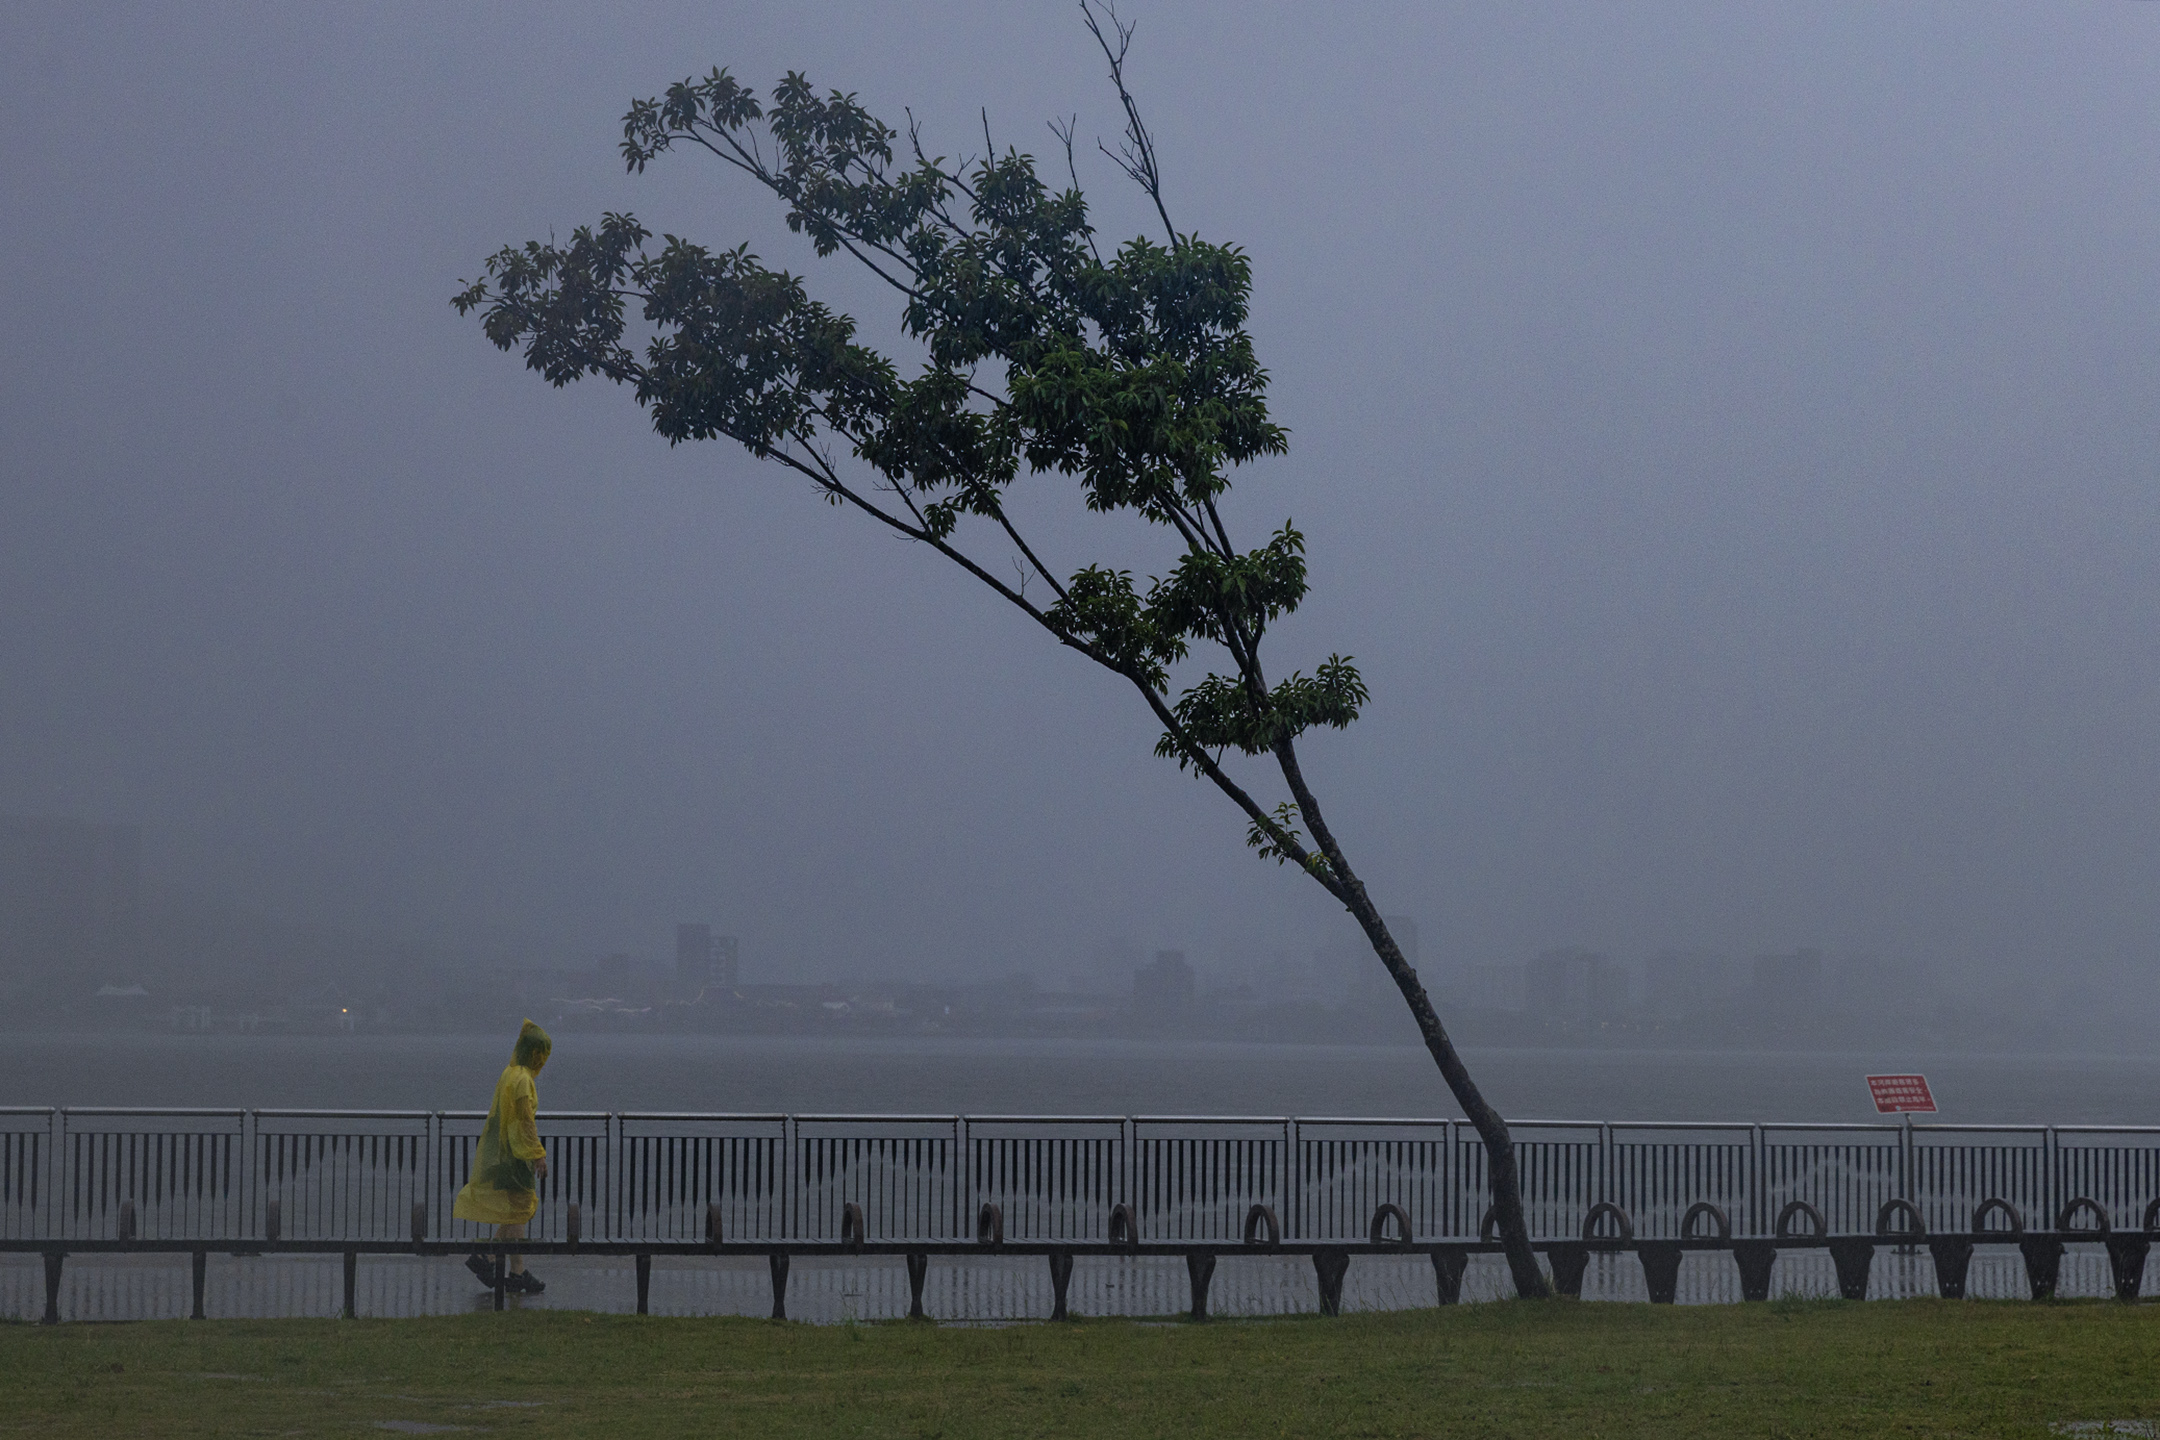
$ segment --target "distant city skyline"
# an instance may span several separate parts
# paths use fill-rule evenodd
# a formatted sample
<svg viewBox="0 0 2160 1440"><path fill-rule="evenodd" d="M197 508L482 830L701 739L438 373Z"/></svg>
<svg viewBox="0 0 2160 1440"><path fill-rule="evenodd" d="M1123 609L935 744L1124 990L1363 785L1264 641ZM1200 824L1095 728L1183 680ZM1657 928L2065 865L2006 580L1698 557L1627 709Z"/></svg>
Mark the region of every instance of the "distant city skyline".
<svg viewBox="0 0 2160 1440"><path fill-rule="evenodd" d="M761 1032L1144 1035L1186 1027L1225 1039L1410 1042L1415 1038L1391 985L1369 954L1342 940L1253 951L1222 944L1209 953L1105 941L1076 969L1045 960L987 977L905 966L783 968L762 960L710 920L676 920L671 951L614 948L593 955L567 943L475 951L287 926L215 906L170 912L144 901L139 835L126 825L0 815L0 1028L57 1025L209 1032L433 1030L512 1009L575 1028ZM1971 987L1919 960L1807 947L1751 955L1663 948L1636 954L1570 944L1519 957L1426 957L1415 917L1387 917L1450 1025L1469 1044L1666 1049L1750 1045L1974 1044L2046 1049L2120 1043L2142 1023L2137 1005L2080 1014L2089 997L2069 986L2039 1001Z"/></svg>
<svg viewBox="0 0 2160 1440"><path fill-rule="evenodd" d="M143 950L142 919L145 877L140 826L70 817L0 815L0 970L80 965L84 977L119 978L159 959ZM1267 972L1308 971L1281 988L1297 990L1312 986L1355 994L1387 989L1387 979L1365 947L1350 938L1312 945L1286 941L1261 951L1225 943L1154 950L1206 971L1241 972L1244 984ZM674 920L651 928L673 932L670 948L601 950L595 961L611 955L671 963L678 983L734 983L741 973L742 941L708 921ZM1041 982L1084 982L1092 974L1115 982L1147 952L1123 937L1096 943L1089 958L1074 964L1046 956L1027 970ZM1412 915L1386 917L1413 967L1425 964L1419 921ZM1580 945L1541 950L1531 963L1576 955L1604 960L1604 953ZM1438 960L1450 976L1469 966L1510 962L1452 957ZM536 942L552 954L578 954L575 944L555 939ZM1678 956L1670 948L1652 953L1650 960ZM829 967L817 979L854 973ZM264 914L263 920L291 924L290 918ZM517 944L492 947L515 954Z"/></svg>

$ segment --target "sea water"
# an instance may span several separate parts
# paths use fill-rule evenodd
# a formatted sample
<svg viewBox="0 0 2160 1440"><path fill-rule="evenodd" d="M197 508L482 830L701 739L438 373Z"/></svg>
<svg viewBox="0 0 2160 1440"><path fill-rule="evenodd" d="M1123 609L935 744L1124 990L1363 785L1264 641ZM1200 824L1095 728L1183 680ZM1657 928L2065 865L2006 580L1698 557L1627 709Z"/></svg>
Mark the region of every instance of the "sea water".
<svg viewBox="0 0 2160 1440"><path fill-rule="evenodd" d="M543 1110L882 1114L1452 1117L1461 1114L1427 1054L1414 1047L1041 1039L563 1034L540 1084ZM1928 1075L1945 1122L1985 1124L2160 1124L2160 1058L2148 1055L1469 1049L1464 1058L1490 1101L1509 1118L1596 1121L1838 1122L1876 1120L1863 1077L1916 1071ZM0 1035L0 1105L484 1110L514 1037L507 1033L468 1035L217 1036L113 1033Z"/></svg>

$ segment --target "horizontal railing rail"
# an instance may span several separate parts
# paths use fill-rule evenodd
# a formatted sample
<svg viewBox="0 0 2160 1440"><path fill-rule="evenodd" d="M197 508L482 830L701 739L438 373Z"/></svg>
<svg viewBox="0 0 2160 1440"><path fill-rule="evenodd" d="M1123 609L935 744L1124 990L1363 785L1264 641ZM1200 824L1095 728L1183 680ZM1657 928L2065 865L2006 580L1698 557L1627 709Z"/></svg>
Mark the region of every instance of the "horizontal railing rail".
<svg viewBox="0 0 2160 1440"><path fill-rule="evenodd" d="M1469 1260L1501 1251L1497 1241L1405 1239L1400 1210L1383 1202L1362 1241L1283 1241L1265 1226L1248 1226L1245 1238L1233 1241L1013 1242L986 1225L972 1241L870 1241L856 1235L835 1241L585 1241L575 1238L552 1240L259 1240L226 1249L205 1240L142 1239L0 1240L0 1253L39 1252L45 1267L45 1323L59 1323L62 1273L69 1256L185 1254L193 1260L193 1318L205 1318L205 1260L213 1251L241 1256L342 1256L345 1317L355 1316L357 1261L362 1257L480 1255L500 1310L510 1287L509 1256L634 1257L638 1314L648 1314L651 1267L656 1255L682 1260L764 1259L771 1274L773 1318L784 1319L792 1257L904 1258L912 1297L909 1318L924 1318L923 1283L932 1256L1039 1257L1048 1261L1053 1320L1066 1318L1068 1286L1076 1259L1090 1257L1128 1263L1148 1259L1183 1259L1189 1280L1191 1318L1207 1319L1211 1280L1222 1259L1305 1257L1315 1270L1322 1314L1339 1314L1347 1268L1357 1256L1393 1262L1420 1256L1431 1262L1437 1304L1456 1303ZM1639 1265L1644 1296L1653 1303L1675 1303L1684 1258L1729 1253L1743 1302L1769 1299L1781 1257L1813 1251L1827 1252L1841 1299L1868 1299L1876 1253L1927 1251L1939 1296L1963 1299L1976 1252L1991 1246L2015 1249L2033 1300L2051 1299L2063 1287L2063 1263L2073 1245L2098 1245L2113 1295L2128 1302L2139 1298L2150 1253L2160 1231L2150 1227L2127 1231L2071 1223L2048 1229L1990 1228L1989 1205L2015 1224L2021 1218L1992 1198L1972 1218L1972 1230L1929 1235L1917 1229L1838 1235L1816 1227L1806 1214L1776 1237L1735 1237L1713 1232L1674 1239L1637 1239L1627 1214L1606 1203L1583 1217L1581 1238L1535 1242L1558 1294L1579 1299L1592 1258L1633 1255Z"/></svg>

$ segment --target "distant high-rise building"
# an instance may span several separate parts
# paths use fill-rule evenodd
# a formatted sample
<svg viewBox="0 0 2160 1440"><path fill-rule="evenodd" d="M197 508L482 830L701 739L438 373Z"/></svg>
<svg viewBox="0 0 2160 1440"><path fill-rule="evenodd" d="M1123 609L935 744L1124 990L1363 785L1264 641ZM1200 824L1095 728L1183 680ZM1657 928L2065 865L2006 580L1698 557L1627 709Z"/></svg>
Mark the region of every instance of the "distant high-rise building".
<svg viewBox="0 0 2160 1440"><path fill-rule="evenodd" d="M1826 992L1845 1007L1904 1016L1928 1011L1940 1001L1927 964L1908 957L1887 959L1873 955L1846 956L1826 969Z"/></svg>
<svg viewBox="0 0 2160 1440"><path fill-rule="evenodd" d="M134 971L140 963L140 833L137 827L48 818L0 817L0 978L28 980L34 988L63 992L90 989Z"/></svg>
<svg viewBox="0 0 2160 1440"><path fill-rule="evenodd" d="M1813 1008L1824 1000L1824 962L1820 950L1802 949L1789 954L1760 956L1753 961L1753 999L1767 1007L1786 1010Z"/></svg>
<svg viewBox="0 0 2160 1440"><path fill-rule="evenodd" d="M690 991L710 987L733 989L738 983L739 940L734 936L714 936L708 923L685 923L678 924L676 971L678 986Z"/></svg>
<svg viewBox="0 0 2160 1440"><path fill-rule="evenodd" d="M1616 1018L1627 1008L1629 987L1628 971L1605 956L1577 948L1544 952L1525 968L1526 1007L1534 1014L1556 1020L1591 1022Z"/></svg>
<svg viewBox="0 0 2160 1440"><path fill-rule="evenodd" d="M1670 949L1657 952L1643 962L1643 1005L1647 1013L1665 1022L1720 1009L1740 999L1749 988L1751 972L1745 962L1706 952L1684 952Z"/></svg>
<svg viewBox="0 0 2160 1440"><path fill-rule="evenodd" d="M1134 1007L1144 1016L1154 1016L1190 1009L1194 1001L1196 988L1194 973L1182 950L1160 950L1148 965L1137 968L1134 973Z"/></svg>

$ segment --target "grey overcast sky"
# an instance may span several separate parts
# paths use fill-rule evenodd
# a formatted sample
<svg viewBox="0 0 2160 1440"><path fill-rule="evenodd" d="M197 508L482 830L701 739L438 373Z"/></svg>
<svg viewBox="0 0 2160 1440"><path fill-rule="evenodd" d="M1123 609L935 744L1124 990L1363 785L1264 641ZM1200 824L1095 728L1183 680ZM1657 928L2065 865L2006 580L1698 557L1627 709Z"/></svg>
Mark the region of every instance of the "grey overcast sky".
<svg viewBox="0 0 2160 1440"><path fill-rule="evenodd" d="M1233 512L1253 538L1292 515L1308 533L1316 588L1277 665L1355 653L1375 693L1365 721L1311 746L1322 795L1384 909L1420 921L1427 967L1515 960L1552 946L1873 952L2006 978L2150 976L2159 938L2160 626L2160 5L2124 3L1180 5L1135 1L1135 84L1158 137L1177 223L1250 251L1255 332L1293 452L1242 477ZM763 87L795 68L898 119L911 105L943 154L1010 142L1047 156L1053 115L1114 138L1113 96L1073 5L10 5L0 29L0 809L142 823L157 888L223 894L281 916L418 935L506 932L586 950L664 951L679 917L741 933L751 974L1065 972L1109 941L1301 955L1348 930L1314 886L1247 855L1235 816L1150 753L1152 730L1129 698L934 563L726 448L667 448L612 386L550 391L446 303L491 249L630 208L650 224L787 262L889 334L891 305L788 238L760 197L686 154L630 178L613 152L626 102L719 63ZM1082 170L1112 239L1148 219L1099 158ZM1101 548L1086 522L1050 532L1070 565Z"/></svg>

